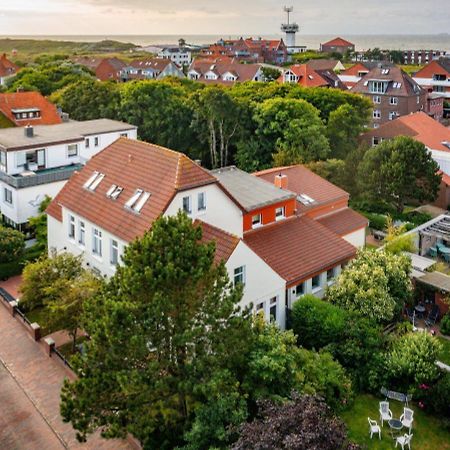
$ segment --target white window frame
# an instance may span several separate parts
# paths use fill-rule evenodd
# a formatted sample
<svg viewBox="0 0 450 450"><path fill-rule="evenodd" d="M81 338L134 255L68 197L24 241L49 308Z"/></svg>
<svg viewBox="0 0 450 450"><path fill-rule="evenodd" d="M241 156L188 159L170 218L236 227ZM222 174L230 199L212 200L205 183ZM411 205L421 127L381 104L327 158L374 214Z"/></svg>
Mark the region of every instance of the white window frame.
<svg viewBox="0 0 450 450"><path fill-rule="evenodd" d="M270 321L276 322L278 318L278 296L274 296L276 297L272 297L269 301L269 315ZM275 308L275 313L276 314L272 315L271 310L272 312L272 308Z"/></svg>
<svg viewBox="0 0 450 450"><path fill-rule="evenodd" d="M100 140L99 136L95 136L94 139L94 147L98 147L100 144Z"/></svg>
<svg viewBox="0 0 450 450"><path fill-rule="evenodd" d="M333 284L335 279L336 275L337 268L336 267L330 268L332 269L327 270L326 275L327 284L329 285ZM331 272L331 277L329 277L329 273Z"/></svg>
<svg viewBox="0 0 450 450"><path fill-rule="evenodd" d="M92 254L97 257L101 258L102 256L102 231L94 227L92 230Z"/></svg>
<svg viewBox="0 0 450 450"><path fill-rule="evenodd" d="M381 119L381 111L379 110L373 110L373 119L377 119L377 120Z"/></svg>
<svg viewBox="0 0 450 450"><path fill-rule="evenodd" d="M374 95L373 98L373 103L376 104L381 104L381 96L377 95Z"/></svg>
<svg viewBox="0 0 450 450"><path fill-rule="evenodd" d="M182 211L183 211L188 215L192 214L192 199L190 195L189 195L182 197ZM185 201L187 201L187 205L186 206Z"/></svg>
<svg viewBox="0 0 450 450"><path fill-rule="evenodd" d="M234 268L233 277L233 281L235 286L239 283L241 283L244 287L246 284L246 267L247 266L244 265ZM237 278L239 279L237 282Z"/></svg>
<svg viewBox="0 0 450 450"><path fill-rule="evenodd" d="M295 286L295 294L296 298L298 298L306 294L306 283L304 282L301 283ZM301 287L301 291L300 293L298 292L300 287Z"/></svg>
<svg viewBox="0 0 450 450"><path fill-rule="evenodd" d="M4 187L4 202L8 204L9 205L13 205L13 203L12 190L8 189L9 188Z"/></svg>
<svg viewBox="0 0 450 450"><path fill-rule="evenodd" d="M89 148L90 146L90 140L88 136L86 139L85 137L85 148Z"/></svg>
<svg viewBox="0 0 450 450"><path fill-rule="evenodd" d="M275 210L275 217L276 221L282 220L286 218L286 210L285 206L280 206L282 207L277 207ZM281 211L281 214L278 213Z"/></svg>
<svg viewBox="0 0 450 450"><path fill-rule="evenodd" d="M398 97L390 97L390 105L398 105Z"/></svg>
<svg viewBox="0 0 450 450"><path fill-rule="evenodd" d="M119 262L119 244L117 240L111 238L110 241L110 264L113 266L117 266Z"/></svg>
<svg viewBox="0 0 450 450"><path fill-rule="evenodd" d="M319 291L322 289L321 282L321 274L320 274L313 277L312 276L311 281L312 293L314 293ZM319 280L319 284L316 286L314 286L314 279L318 279Z"/></svg>
<svg viewBox="0 0 450 450"><path fill-rule="evenodd" d="M259 214L252 215L251 219L252 221L252 228L256 228L261 227L263 223L262 222L262 213L257 213Z"/></svg>
<svg viewBox="0 0 450 450"><path fill-rule="evenodd" d="M69 158L73 158L78 156L78 144L68 144L67 149L67 157ZM75 153L71 153L73 152L73 149L75 149Z"/></svg>
<svg viewBox="0 0 450 450"><path fill-rule="evenodd" d="M197 196L197 211L200 212L205 212L207 208L206 201L206 192L199 192Z"/></svg>
<svg viewBox="0 0 450 450"><path fill-rule="evenodd" d="M75 222L75 218L74 216L69 214L68 219L68 235L69 239L74 240L75 240L76 230Z"/></svg>
<svg viewBox="0 0 450 450"><path fill-rule="evenodd" d="M78 222L78 243L81 247L85 247L86 228L85 223L84 221L80 220Z"/></svg>

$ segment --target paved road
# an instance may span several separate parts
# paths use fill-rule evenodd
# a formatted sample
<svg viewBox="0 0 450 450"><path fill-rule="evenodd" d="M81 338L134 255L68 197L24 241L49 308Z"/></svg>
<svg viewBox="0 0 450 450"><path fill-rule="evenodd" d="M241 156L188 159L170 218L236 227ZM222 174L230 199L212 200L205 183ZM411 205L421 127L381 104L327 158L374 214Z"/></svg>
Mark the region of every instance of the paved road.
<svg viewBox="0 0 450 450"><path fill-rule="evenodd" d="M71 375L59 362L45 354L42 344L36 344L20 322L11 317L5 307L0 303L0 450L43 450L64 449L129 450L133 448L127 442L119 440L105 440L97 433L90 437L85 445L78 443L71 425L63 422L59 413L60 389L64 379Z"/></svg>

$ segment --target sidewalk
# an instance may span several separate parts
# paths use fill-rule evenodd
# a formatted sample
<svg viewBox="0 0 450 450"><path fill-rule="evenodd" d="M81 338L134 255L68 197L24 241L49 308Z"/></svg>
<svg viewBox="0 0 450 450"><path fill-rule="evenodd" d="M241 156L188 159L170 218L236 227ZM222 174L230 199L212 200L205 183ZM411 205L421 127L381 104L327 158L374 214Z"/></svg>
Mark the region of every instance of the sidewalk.
<svg viewBox="0 0 450 450"><path fill-rule="evenodd" d="M75 433L71 425L63 422L59 413L60 391L64 378L73 376L68 370L57 361L45 355L43 344L36 343L17 320L10 316L4 305L0 305L0 448L23 450L54 449L65 448L72 449L115 450L130 449L134 448L124 440L106 440L101 438L98 432L88 438L88 443L81 444L76 440Z"/></svg>

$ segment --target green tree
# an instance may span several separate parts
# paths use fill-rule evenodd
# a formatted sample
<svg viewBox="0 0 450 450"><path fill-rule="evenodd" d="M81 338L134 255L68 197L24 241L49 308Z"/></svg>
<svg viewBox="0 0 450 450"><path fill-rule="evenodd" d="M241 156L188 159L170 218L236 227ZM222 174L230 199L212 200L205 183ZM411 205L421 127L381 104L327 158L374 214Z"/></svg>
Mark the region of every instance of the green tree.
<svg viewBox="0 0 450 450"><path fill-rule="evenodd" d="M275 165L285 165L303 162L308 162L327 158L329 151L329 145L325 133L325 127L319 117L318 111L304 100L275 98L265 101L256 107L255 120L257 124L257 134L263 142L264 147L274 154Z"/></svg>
<svg viewBox="0 0 450 450"><path fill-rule="evenodd" d="M414 253L416 250L415 240L413 234L406 234L406 225L403 224L398 226L395 226L391 216L387 216L387 234L384 240L384 249L388 252L396 254L399 254L403 252L409 252Z"/></svg>
<svg viewBox="0 0 450 450"><path fill-rule="evenodd" d="M69 113L70 117L75 120L89 120L101 118L117 118L117 112L120 99L118 85L112 82L101 82L94 79L86 78L71 84L52 94L51 99L54 103L59 105L63 111Z"/></svg>
<svg viewBox="0 0 450 450"><path fill-rule="evenodd" d="M45 211L51 200L50 196L45 196L44 200L41 203L38 210L38 215L30 218L29 221L30 225L34 228L35 232L36 241L35 247L44 252L47 248L47 215Z"/></svg>
<svg viewBox="0 0 450 450"><path fill-rule="evenodd" d="M409 200L418 202L433 201L436 197L440 185L441 177L438 173L439 166L432 158L424 144L409 137L400 136L392 140L384 141L379 145L368 150L365 154L358 171L358 182L363 195L370 199L380 199L394 205L399 214L403 211L405 203Z"/></svg>
<svg viewBox="0 0 450 450"><path fill-rule="evenodd" d="M204 416L208 411L198 407L206 402L205 395L218 401L224 397L228 403L227 412L235 403L235 386L225 374L229 367L244 367L247 343L251 341L251 322L244 310L237 314L237 304L241 297L241 290L230 284L224 264L214 265L214 244L200 244L202 228L194 226L188 217L180 213L177 217L163 217L154 222L150 231L127 247L121 266L110 280L105 290L88 304L83 327L91 337L84 357L75 360L74 367L79 378L72 382L66 381L63 388L61 409L64 419L71 422L82 440L97 427L101 426L105 437L124 436L128 431L140 440L144 448L172 448L183 443L183 431L189 430L197 411ZM200 386L213 386L206 394Z"/></svg>
<svg viewBox="0 0 450 450"><path fill-rule="evenodd" d="M411 298L412 286L409 276L411 269L411 262L409 258L403 255L396 255L384 251L362 250L355 259L351 261L338 278L336 283L327 292L327 300L345 309L357 312L364 316L382 322L390 321L398 314L405 303Z"/></svg>
<svg viewBox="0 0 450 450"><path fill-rule="evenodd" d="M280 77L281 73L279 69L271 67L262 67L262 71L265 81L269 82L274 81L275 81Z"/></svg>
<svg viewBox="0 0 450 450"><path fill-rule="evenodd" d="M0 263L6 263L18 260L22 257L25 247L25 240L24 234L17 230L11 229L13 228L5 227L0 225Z"/></svg>
<svg viewBox="0 0 450 450"><path fill-rule="evenodd" d="M368 123L369 119L369 114L362 115L356 108L348 104L343 104L330 113L327 125L327 134L330 144L332 157L339 159L345 159L350 152L359 146L358 139L360 135L364 130Z"/></svg>
<svg viewBox="0 0 450 450"><path fill-rule="evenodd" d="M198 130L200 139L209 146L209 161L212 168L224 167L229 164L232 155L230 154L231 146L238 141L241 130L241 117L242 111L240 102L233 97L227 89L216 85L212 85L205 88L194 93L191 98L192 104L194 111L194 118L191 126Z"/></svg>
<svg viewBox="0 0 450 450"><path fill-rule="evenodd" d="M437 339L427 333L414 332L406 334L394 342L391 350L386 360L386 365L391 384L397 388L408 390L417 388L419 384L434 382L438 376L439 370L435 364L441 349L441 345Z"/></svg>
<svg viewBox="0 0 450 450"><path fill-rule="evenodd" d="M345 188L346 186L346 166L345 161L338 159L326 159L328 160L314 161L307 164L308 169L330 182L340 187Z"/></svg>

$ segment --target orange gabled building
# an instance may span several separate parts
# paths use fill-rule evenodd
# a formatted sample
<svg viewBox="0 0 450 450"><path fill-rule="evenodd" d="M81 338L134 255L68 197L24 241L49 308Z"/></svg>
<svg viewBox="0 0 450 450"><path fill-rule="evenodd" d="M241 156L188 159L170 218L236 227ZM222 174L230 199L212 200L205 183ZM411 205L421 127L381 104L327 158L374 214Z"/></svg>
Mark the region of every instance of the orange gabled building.
<svg viewBox="0 0 450 450"><path fill-rule="evenodd" d="M430 92L439 94L448 99L450 99L450 59L446 58L441 58L438 60L432 61L414 75L413 78L420 86Z"/></svg>

